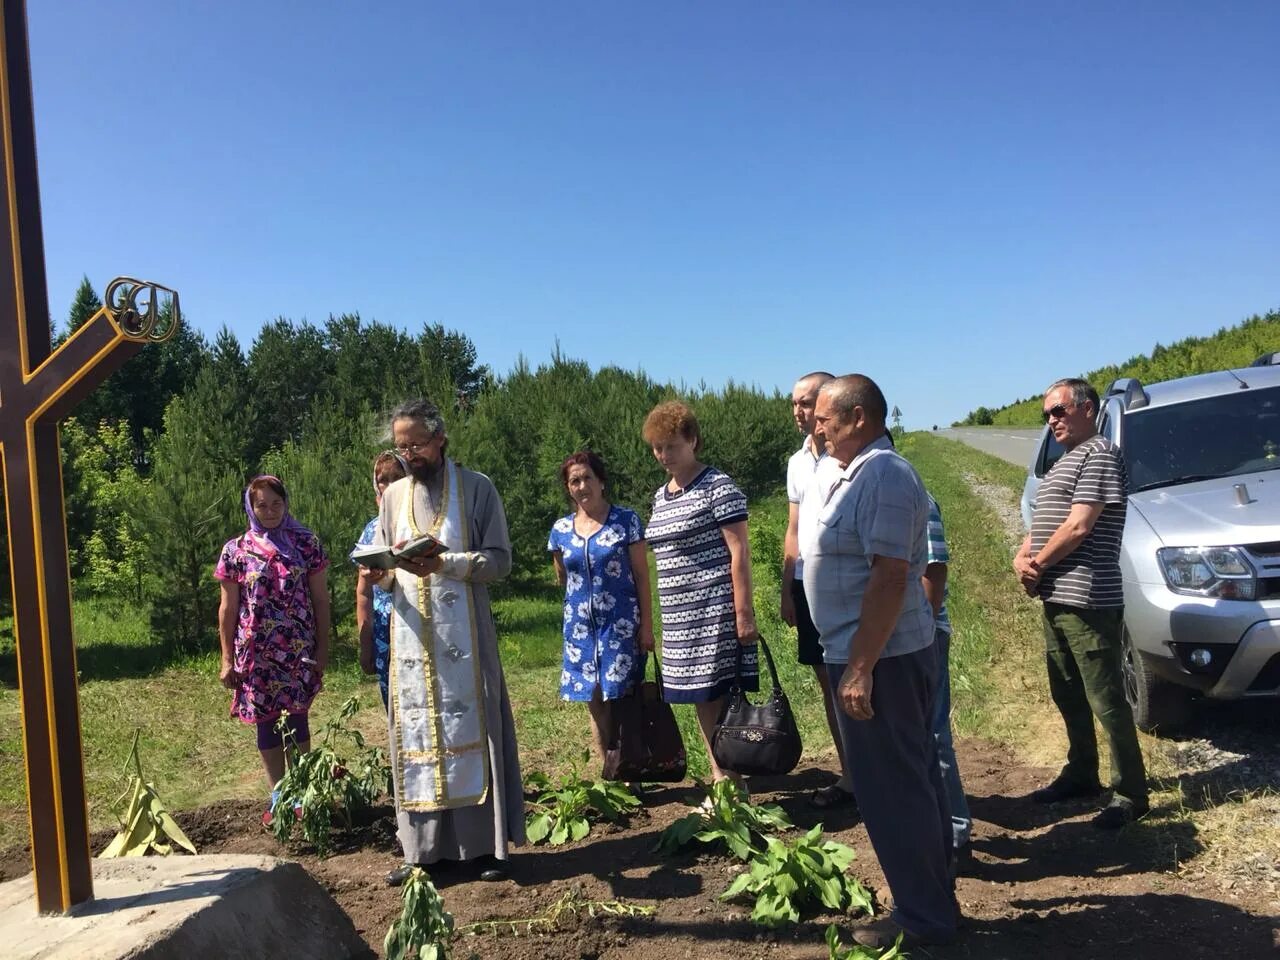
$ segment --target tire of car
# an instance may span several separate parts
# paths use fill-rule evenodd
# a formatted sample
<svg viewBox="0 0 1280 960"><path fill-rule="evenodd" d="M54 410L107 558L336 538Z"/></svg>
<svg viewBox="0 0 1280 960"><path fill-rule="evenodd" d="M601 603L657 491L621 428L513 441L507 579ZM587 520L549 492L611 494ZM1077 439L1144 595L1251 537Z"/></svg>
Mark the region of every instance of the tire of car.
<svg viewBox="0 0 1280 960"><path fill-rule="evenodd" d="M1155 734L1171 732L1185 725L1190 716L1191 692L1157 676L1147 664L1141 651L1135 649L1126 628L1122 640L1122 670L1125 696L1132 710L1136 726L1144 732Z"/></svg>

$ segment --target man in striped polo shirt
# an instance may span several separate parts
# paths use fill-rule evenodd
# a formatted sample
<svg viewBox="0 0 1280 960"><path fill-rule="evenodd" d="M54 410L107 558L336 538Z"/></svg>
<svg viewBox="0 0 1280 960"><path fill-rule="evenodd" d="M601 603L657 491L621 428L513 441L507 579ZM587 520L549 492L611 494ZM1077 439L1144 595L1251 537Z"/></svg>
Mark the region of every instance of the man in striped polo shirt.
<svg viewBox="0 0 1280 960"><path fill-rule="evenodd" d="M1033 801L1048 803L1100 793L1097 746L1092 717L1096 715L1110 743L1113 799L1092 821L1098 827L1115 829L1146 813L1149 807L1144 765L1131 710L1124 696L1121 663L1123 596L1119 554L1126 513L1126 471L1120 449L1098 433L1095 424L1099 403L1096 391L1083 379L1063 379L1050 386L1043 399L1044 419L1066 452L1045 476L1037 492L1031 530L1015 557L1014 568L1028 594L1042 599L1050 691L1066 725L1069 745L1067 764L1053 782L1031 794Z"/></svg>

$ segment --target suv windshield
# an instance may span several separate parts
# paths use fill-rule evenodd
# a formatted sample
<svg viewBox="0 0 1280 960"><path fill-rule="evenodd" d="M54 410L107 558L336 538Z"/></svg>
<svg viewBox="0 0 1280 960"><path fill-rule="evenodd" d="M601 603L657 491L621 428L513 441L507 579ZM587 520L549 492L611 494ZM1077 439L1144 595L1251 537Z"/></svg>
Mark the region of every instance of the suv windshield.
<svg viewBox="0 0 1280 960"><path fill-rule="evenodd" d="M1123 450L1132 492L1193 481L1280 468L1280 387L1237 391L1166 406L1130 411L1124 417Z"/></svg>

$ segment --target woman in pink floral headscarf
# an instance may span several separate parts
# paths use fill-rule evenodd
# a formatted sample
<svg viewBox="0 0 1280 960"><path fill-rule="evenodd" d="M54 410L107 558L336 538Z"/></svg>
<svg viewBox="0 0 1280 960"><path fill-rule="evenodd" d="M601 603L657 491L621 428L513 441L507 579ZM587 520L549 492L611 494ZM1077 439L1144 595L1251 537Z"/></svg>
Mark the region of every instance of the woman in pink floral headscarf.
<svg viewBox="0 0 1280 960"><path fill-rule="evenodd" d="M316 536L289 514L286 490L278 477L263 475L252 480L243 497L249 528L224 546L214 574L221 584L219 623L222 658L219 680L233 692L231 715L257 727L257 742L270 785L274 788L286 771L282 734L274 727L282 712L288 711L288 724L300 750L308 750L310 735L306 712L319 690L328 655L330 611L324 573L329 562Z"/></svg>

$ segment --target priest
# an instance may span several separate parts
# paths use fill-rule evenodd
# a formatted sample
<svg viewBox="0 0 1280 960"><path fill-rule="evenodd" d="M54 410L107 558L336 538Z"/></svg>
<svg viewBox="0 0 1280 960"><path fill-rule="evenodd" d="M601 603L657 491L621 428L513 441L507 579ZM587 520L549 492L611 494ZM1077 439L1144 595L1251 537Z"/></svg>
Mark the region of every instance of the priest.
<svg viewBox="0 0 1280 960"><path fill-rule="evenodd" d="M511 569L511 547L502 502L488 477L460 466L446 456L447 434L439 409L425 399L403 403L390 414L394 448L407 467L407 475L385 489L374 542L394 546L429 533L443 544L443 552L400 562L394 572L370 571L370 578L392 593L388 699L389 745L399 835L405 863L386 877L390 885L402 884L414 866L442 868L447 862L476 861L484 881L505 878L510 847L524 842L523 796L513 716L500 660L487 584L506 576Z"/></svg>

